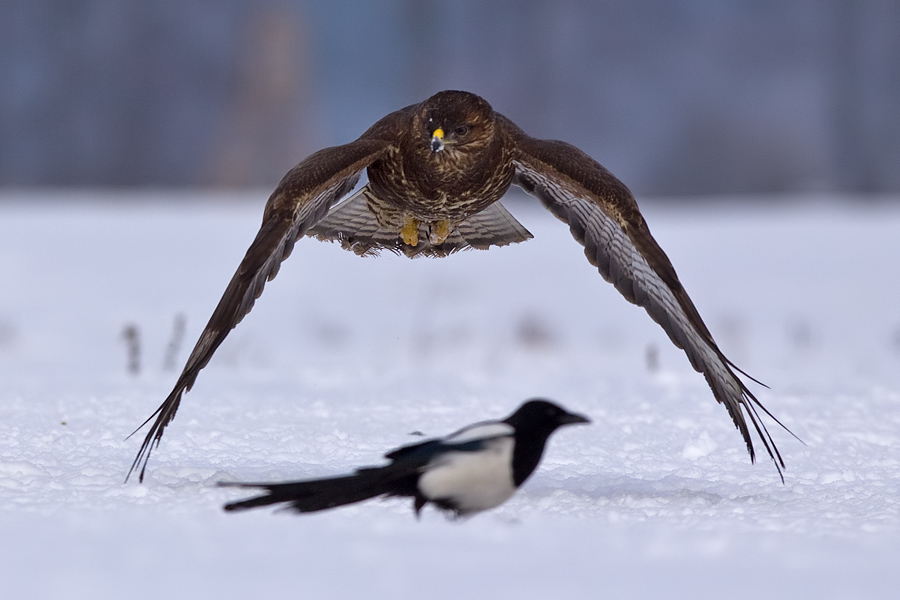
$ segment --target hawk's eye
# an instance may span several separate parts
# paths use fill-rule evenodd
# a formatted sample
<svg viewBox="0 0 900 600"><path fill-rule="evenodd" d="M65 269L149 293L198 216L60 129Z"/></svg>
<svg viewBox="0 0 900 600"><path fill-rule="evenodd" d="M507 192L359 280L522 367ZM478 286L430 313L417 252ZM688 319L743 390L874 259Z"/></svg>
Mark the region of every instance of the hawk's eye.
<svg viewBox="0 0 900 600"><path fill-rule="evenodd" d="M463 136L467 134L469 131L469 127L466 125L461 125L457 127L456 127L454 131L455 135L459 136Z"/></svg>

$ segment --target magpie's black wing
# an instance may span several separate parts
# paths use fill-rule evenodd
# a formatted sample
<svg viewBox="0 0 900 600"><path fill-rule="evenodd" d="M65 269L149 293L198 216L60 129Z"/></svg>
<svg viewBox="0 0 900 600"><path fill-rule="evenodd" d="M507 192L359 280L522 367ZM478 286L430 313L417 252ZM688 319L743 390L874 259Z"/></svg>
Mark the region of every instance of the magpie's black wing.
<svg viewBox="0 0 900 600"><path fill-rule="evenodd" d="M139 478L142 482L150 452L158 445L166 426L174 417L184 392L190 390L200 370L208 363L215 351L229 333L251 309L255 301L262 294L265 283L275 277L282 261L290 255L296 240L327 214L329 208L352 190L362 171L385 153L396 141L397 133L405 122L406 109L391 114L377 123L358 139L348 144L324 149L311 155L287 173L268 200L261 227L204 329L172 391L162 404L137 430L156 417L129 470L128 477L140 466Z"/></svg>
<svg viewBox="0 0 900 600"><path fill-rule="evenodd" d="M747 446L751 459L755 462L755 451L745 417L749 419L782 478L783 460L758 411L762 411L784 427L756 398L734 371L742 372L722 353L681 284L670 261L652 236L629 189L602 166L580 150L565 142L541 140L530 137L505 117L498 118L514 145L515 183L538 198L555 216L568 224L573 235L584 247L587 258L611 284L629 301L643 307L654 321L661 325L675 345L684 350L694 369L703 374L718 402L724 404Z"/></svg>
<svg viewBox="0 0 900 600"><path fill-rule="evenodd" d="M399 447L387 453L384 457L395 461L399 461L413 456L420 457L433 457L443 452L453 451L462 452L480 450L487 442L500 437L512 437L516 431L511 425L500 421L484 421L467 426L442 438L431 439Z"/></svg>

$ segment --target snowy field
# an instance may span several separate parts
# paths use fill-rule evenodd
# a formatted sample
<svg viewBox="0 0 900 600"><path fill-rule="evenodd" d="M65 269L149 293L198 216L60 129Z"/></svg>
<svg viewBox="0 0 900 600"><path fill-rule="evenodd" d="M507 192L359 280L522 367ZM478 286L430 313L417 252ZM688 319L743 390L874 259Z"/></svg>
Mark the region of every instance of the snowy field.
<svg viewBox="0 0 900 600"><path fill-rule="evenodd" d="M446 259L359 258L331 244L302 240L260 300L204 370L151 459L145 484L122 482L145 431L125 439L162 401L259 225L267 191L254 195L147 194L81 193L67 195L5 192L0 202L0 597L21 599L336 598L896 598L900 547L900 204L852 199L770 198L752 205L642 201L645 216L726 355L771 388L750 385L765 405L806 443L769 424L787 464L784 486L765 454L752 466L736 430L705 384L645 313L624 301L590 266L564 226L531 204L507 203L536 238L515 247L459 254ZM593 425L558 431L533 479L506 505L463 522L451 522L428 508L417 522L407 501L375 501L307 517L262 510L226 515L220 505L246 493L214 487L219 480L277 480L327 475L378 462L384 450L416 440L411 431L438 436L475 420L504 417L526 398L542 395L592 417ZM138 373L130 373L126 329L136 341Z"/></svg>

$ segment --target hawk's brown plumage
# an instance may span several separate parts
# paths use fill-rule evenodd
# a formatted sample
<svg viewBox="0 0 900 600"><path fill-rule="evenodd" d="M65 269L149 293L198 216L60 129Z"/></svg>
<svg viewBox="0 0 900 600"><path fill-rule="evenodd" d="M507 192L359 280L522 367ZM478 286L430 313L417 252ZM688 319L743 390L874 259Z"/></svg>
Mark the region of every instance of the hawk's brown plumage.
<svg viewBox="0 0 900 600"><path fill-rule="evenodd" d="M533 237L497 202L514 183L536 197L557 217L568 224L574 237L584 246L587 257L627 300L644 307L707 380L717 401L724 404L755 460L748 418L780 474L784 463L758 411L771 416L734 372L741 372L722 354L681 284L667 256L654 240L629 189L596 161L566 142L541 140L530 137L481 98L468 92L447 91L385 116L355 141L316 152L288 172L276 188L265 207L262 225L191 354L171 393L141 427L156 417L128 473L140 467L141 481L152 449L158 445L165 427L173 419L182 397L232 328L248 313L299 237L307 235L338 242L361 255L385 249L410 255L443 256L463 248L485 248L523 241ZM363 170L367 170L368 183L338 206L333 207L353 189Z"/></svg>

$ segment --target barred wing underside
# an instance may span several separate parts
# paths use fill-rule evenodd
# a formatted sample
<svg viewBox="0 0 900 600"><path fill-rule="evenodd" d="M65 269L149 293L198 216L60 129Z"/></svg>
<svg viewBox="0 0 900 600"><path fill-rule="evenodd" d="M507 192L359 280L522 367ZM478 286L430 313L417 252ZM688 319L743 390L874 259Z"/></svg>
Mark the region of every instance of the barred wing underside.
<svg viewBox="0 0 900 600"><path fill-rule="evenodd" d="M517 140L520 151L516 162L516 184L539 199L554 215L568 224L573 235L584 247L587 258L599 271L627 300L644 308L653 320L660 324L675 345L684 350L693 368L704 375L717 401L725 406L746 444L752 460L755 461L755 451L747 422L748 418L783 480L784 462L759 413L763 412L780 424L735 374L741 371L721 352L681 284L669 260L651 235L628 189L604 168L579 150L565 143L538 140L525 136Z"/></svg>

